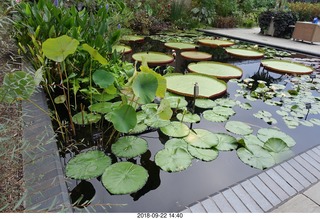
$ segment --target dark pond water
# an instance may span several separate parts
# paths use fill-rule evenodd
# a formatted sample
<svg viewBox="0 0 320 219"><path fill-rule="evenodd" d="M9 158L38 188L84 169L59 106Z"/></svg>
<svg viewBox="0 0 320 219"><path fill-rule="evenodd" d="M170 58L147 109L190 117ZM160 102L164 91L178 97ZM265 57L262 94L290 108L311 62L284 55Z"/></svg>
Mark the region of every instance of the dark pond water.
<svg viewBox="0 0 320 219"><path fill-rule="evenodd" d="M251 167L243 163L237 156L236 151L220 152L218 158L210 162L206 162L195 160L189 168L181 172L175 173L169 173L161 170L154 162L154 156L156 152L163 148L164 143L167 139L159 131L155 131L140 135L148 141L149 151L140 158L131 161L141 164L148 170L150 176L146 186L136 193L129 195L111 195L103 186L99 178L86 181L81 181L69 180L67 182L74 200L79 198L79 194L84 195L85 199L92 199L91 207L99 209L104 205L106 212L177 212L183 210L185 206L189 205L219 191L260 172L260 170ZM242 121L252 125L255 131L262 127L273 127L262 120L252 115L260 110L270 111L278 122L275 126L295 139L296 144L292 149L294 154L298 154L318 145L320 141L317 136L320 132L320 126L307 127L301 125L294 129L288 128L286 124L282 121L282 117L275 112L279 107L271 106L264 103L260 100L249 103L253 106L251 110L246 110L236 106L233 108L236 112L235 116L230 117L230 120ZM248 78L254 76L258 71L260 64L260 60L240 60L227 57L226 61L239 67L244 71L243 78ZM228 133L224 127L225 123L215 123L202 119L199 123L193 124L192 128L202 128L217 133ZM233 82L228 82L227 97L248 103L243 97L235 96L236 90L240 88ZM269 79L278 79L281 75L269 72ZM148 47L152 52L153 48L143 44L137 44L138 48L143 49ZM284 75L277 83L282 83L286 78ZM65 164L70 157L68 154L63 160ZM309 115L318 119L320 115ZM164 49L158 45L155 47ZM319 96L315 90L315 95ZM188 63L182 63L183 66Z"/></svg>

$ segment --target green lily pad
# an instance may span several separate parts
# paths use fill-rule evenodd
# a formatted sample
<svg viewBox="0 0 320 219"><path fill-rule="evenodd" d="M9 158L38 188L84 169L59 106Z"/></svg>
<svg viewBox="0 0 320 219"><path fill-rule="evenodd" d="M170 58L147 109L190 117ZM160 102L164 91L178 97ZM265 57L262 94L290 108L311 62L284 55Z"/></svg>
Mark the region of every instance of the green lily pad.
<svg viewBox="0 0 320 219"><path fill-rule="evenodd" d="M124 158L128 158L129 159L140 155L146 152L148 148L148 144L147 141L141 138L134 136L126 136L119 138L113 145L112 143L111 149L112 153L116 155L118 157Z"/></svg>
<svg viewBox="0 0 320 219"><path fill-rule="evenodd" d="M243 135L248 135L252 133L253 131L253 130L250 126L243 122L239 121L229 121L225 124L225 128L229 131L236 134Z"/></svg>
<svg viewBox="0 0 320 219"><path fill-rule="evenodd" d="M182 148L186 149L188 148L188 144L185 140L178 138L171 138L173 139L169 139L164 145L166 149L171 149Z"/></svg>
<svg viewBox="0 0 320 219"><path fill-rule="evenodd" d="M231 108L237 104L235 100L228 98L218 98L220 99L216 99L215 102L216 103L221 106L223 107L227 107Z"/></svg>
<svg viewBox="0 0 320 219"><path fill-rule="evenodd" d="M199 88L199 93L197 97L200 98L211 98L221 96L226 92L227 87L226 83L220 80L209 77L204 75L194 74L189 74L185 75L181 74L168 74L164 76L167 80L167 88L170 92L185 96L192 97L194 96L194 89L195 83L197 83ZM181 83L182 80L185 83Z"/></svg>
<svg viewBox="0 0 320 219"><path fill-rule="evenodd" d="M252 145L249 150L243 147L237 149L237 154L241 161L242 161L246 164L258 169L262 169L261 170L271 167L275 164L275 161L273 157L270 153L263 149L259 146L254 146Z"/></svg>
<svg viewBox="0 0 320 219"><path fill-rule="evenodd" d="M296 75L305 74L310 74L312 73L314 69L312 68L299 63L289 62L291 61L279 60L263 60L262 62L261 60L261 65L266 69L277 73L286 74L292 74Z"/></svg>
<svg viewBox="0 0 320 219"><path fill-rule="evenodd" d="M176 116L179 121L190 123L195 123L200 121L201 120L200 116L196 114L192 114L191 112L187 112L185 113L178 113L177 116Z"/></svg>
<svg viewBox="0 0 320 219"><path fill-rule="evenodd" d="M260 52L248 49L230 48L225 48L226 52L231 55L239 58L250 59L260 59L264 57L264 54Z"/></svg>
<svg viewBox="0 0 320 219"><path fill-rule="evenodd" d="M203 118L209 121L214 122L223 122L227 121L229 117L227 116L217 114L215 111L211 110L207 110L203 112Z"/></svg>
<svg viewBox="0 0 320 219"><path fill-rule="evenodd" d="M294 139L288 135L281 131L276 129L268 128L262 128L258 130L257 136L261 141L266 142L268 139L273 138L277 138L281 139L286 143L288 147L291 147L295 145L296 143Z"/></svg>
<svg viewBox="0 0 320 219"><path fill-rule="evenodd" d="M171 122L167 125L163 127L160 128L161 132L166 135L168 136L175 137L184 137L188 135L190 131L189 127L183 123L181 122L174 121L172 122Z"/></svg>
<svg viewBox="0 0 320 219"><path fill-rule="evenodd" d="M266 149L266 150L271 152L275 152L277 153L283 151L286 147L287 149L287 145L282 139L278 138L270 138L264 143L263 148Z"/></svg>
<svg viewBox="0 0 320 219"><path fill-rule="evenodd" d="M137 122L136 113L135 109L131 106L126 104L123 105L115 109L111 112L107 114L109 116L108 117L113 124L116 130L120 132L127 133L133 128L136 126Z"/></svg>
<svg viewBox="0 0 320 219"><path fill-rule="evenodd" d="M113 164L106 169L102 176L102 182L105 187L110 193L115 194L128 194L133 193L141 189L145 185L147 181L149 176L147 170L141 166L134 164L130 162L120 162Z"/></svg>
<svg viewBox="0 0 320 219"><path fill-rule="evenodd" d="M131 42L139 42L144 41L144 37L143 36L131 35L125 35L123 36L122 36L121 40Z"/></svg>
<svg viewBox="0 0 320 219"><path fill-rule="evenodd" d="M112 47L112 51L116 51L116 52L124 54L128 54L128 53L132 52L132 50L130 46L122 45L116 45Z"/></svg>
<svg viewBox="0 0 320 219"><path fill-rule="evenodd" d="M129 130L129 132L127 133L132 134L140 134L144 132L148 129L148 126L147 125L142 123L138 123L133 129Z"/></svg>
<svg viewBox="0 0 320 219"><path fill-rule="evenodd" d="M206 149L216 147L218 143L218 139L216 135L213 133L207 130L203 129L193 129L189 134L188 136L184 137L184 140L191 145L195 147L202 148Z"/></svg>
<svg viewBox="0 0 320 219"><path fill-rule="evenodd" d="M197 61L211 60L212 59L212 55L208 53L199 51L183 51L185 52L181 52L181 56L186 59L188 60Z"/></svg>
<svg viewBox="0 0 320 219"><path fill-rule="evenodd" d="M142 58L145 58L145 60L148 64L153 65L164 65L173 62L174 58L173 56L164 53L158 52L140 52L132 55L133 60L137 61L142 62Z"/></svg>
<svg viewBox="0 0 320 219"><path fill-rule="evenodd" d="M111 112L113 110L112 107L112 103L110 102L100 102L102 103L98 103L90 105L88 108L91 112L100 113L104 114L107 113Z"/></svg>
<svg viewBox="0 0 320 219"><path fill-rule="evenodd" d="M236 138L230 135L222 133L219 133L215 134L218 140L218 144L217 144L216 148L221 151L227 151L236 149L238 147L238 143Z"/></svg>
<svg viewBox="0 0 320 219"><path fill-rule="evenodd" d="M100 151L88 151L90 152L81 153L72 158L67 164L66 167L66 176L70 178L77 179L91 179L99 176L102 175L106 168L111 165L111 158Z"/></svg>
<svg viewBox="0 0 320 219"><path fill-rule="evenodd" d="M166 148L161 150L156 153L155 157L155 161L156 165L160 167L163 170L169 172L178 172L187 169L192 163L192 158L193 158L186 149L178 147L179 148Z"/></svg>
<svg viewBox="0 0 320 219"><path fill-rule="evenodd" d="M195 102L195 106L199 108L207 109L212 108L217 105L216 102L210 99L196 99Z"/></svg>
<svg viewBox="0 0 320 219"><path fill-rule="evenodd" d="M212 47L214 48L219 47L228 47L234 45L234 43L230 41L226 40L212 39L201 39L198 41L200 45L202 45Z"/></svg>
<svg viewBox="0 0 320 219"><path fill-rule="evenodd" d="M186 97L180 96L171 96L163 98L167 100L170 102L170 107L174 109L180 109L185 108L188 104L188 103L185 98Z"/></svg>
<svg viewBox="0 0 320 219"><path fill-rule="evenodd" d="M189 145L188 148L189 153L194 157L201 160L206 161L211 161L217 158L219 154L219 151L213 148L207 149L205 149L194 147L191 145Z"/></svg>
<svg viewBox="0 0 320 219"><path fill-rule="evenodd" d="M224 117L229 117L235 114L235 111L231 108L220 106L216 106L212 108L212 111L219 115L226 116Z"/></svg>
<svg viewBox="0 0 320 219"><path fill-rule="evenodd" d="M72 117L72 119L75 124L82 125L86 125L98 122L101 118L101 115L99 114L88 113L84 111L83 111L76 114Z"/></svg>
<svg viewBox="0 0 320 219"><path fill-rule="evenodd" d="M113 84L114 80L114 76L110 73L102 69L98 69L93 73L92 78L95 83L96 84L101 88L107 88L111 85Z"/></svg>
<svg viewBox="0 0 320 219"><path fill-rule="evenodd" d="M210 61L206 61L208 62L204 62L192 63L188 65L188 70L196 73L203 74L221 79L225 79L241 78L241 77L243 73L242 69L234 65L226 63Z"/></svg>
<svg viewBox="0 0 320 219"><path fill-rule="evenodd" d="M165 43L165 46L171 49L182 50L195 50L197 46L196 44L191 43L175 42L169 42Z"/></svg>

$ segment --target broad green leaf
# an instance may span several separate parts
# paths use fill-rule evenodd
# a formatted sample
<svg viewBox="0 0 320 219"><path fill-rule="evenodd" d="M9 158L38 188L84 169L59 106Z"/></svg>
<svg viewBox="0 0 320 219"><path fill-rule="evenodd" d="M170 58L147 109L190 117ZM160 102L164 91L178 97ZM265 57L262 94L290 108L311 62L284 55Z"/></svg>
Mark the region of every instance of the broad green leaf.
<svg viewBox="0 0 320 219"><path fill-rule="evenodd" d="M221 115L227 117L231 116L235 114L235 111L231 108L220 106L216 106L212 108L212 112L213 110L216 114Z"/></svg>
<svg viewBox="0 0 320 219"><path fill-rule="evenodd" d="M173 112L170 106L170 102L166 99L162 99L159 106L157 110L157 113L160 119L166 120L170 120L173 114Z"/></svg>
<svg viewBox="0 0 320 219"><path fill-rule="evenodd" d="M171 149L182 148L187 149L188 147L188 143L182 139L178 138L173 138L171 139L170 139L166 142L164 146L165 146L166 149Z"/></svg>
<svg viewBox="0 0 320 219"><path fill-rule="evenodd" d="M207 110L203 112L203 117L207 120L213 122L224 122L228 120L228 117L226 116L220 115L216 113L214 112L216 111L211 110Z"/></svg>
<svg viewBox="0 0 320 219"><path fill-rule="evenodd" d="M264 54L260 52L250 49L232 48L226 48L226 52L231 55L236 57L250 59L259 59L264 57Z"/></svg>
<svg viewBox="0 0 320 219"><path fill-rule="evenodd" d="M115 129L120 132L127 133L136 126L137 122L136 112L134 108L132 106L125 104L115 109L111 112L108 114L110 119L113 124Z"/></svg>
<svg viewBox="0 0 320 219"><path fill-rule="evenodd" d="M191 165L192 161L192 156L188 153L186 149L178 147L179 148L166 148L161 150L156 153L155 157L155 161L156 165L160 167L163 170L169 172L178 172L186 169Z"/></svg>
<svg viewBox="0 0 320 219"><path fill-rule="evenodd" d="M218 144L217 144L216 148L221 151L227 151L236 149L238 147L238 143L236 138L230 135L222 133L218 133L214 135L216 136L218 140Z"/></svg>
<svg viewBox="0 0 320 219"><path fill-rule="evenodd" d="M104 65L108 64L107 58L106 60L102 55L101 57L101 55L98 51L87 44L83 44L82 47L82 49L88 52L94 60L98 61L100 64Z"/></svg>
<svg viewBox="0 0 320 219"><path fill-rule="evenodd" d="M190 123L195 123L200 121L201 120L200 116L196 114L192 114L191 112L186 112L184 113L178 113L177 116L176 116L179 121Z"/></svg>
<svg viewBox="0 0 320 219"><path fill-rule="evenodd" d="M264 142L261 141L256 135L251 134L243 136L243 139L245 143L245 145L249 146L252 145L260 145L258 146L263 147L264 143Z"/></svg>
<svg viewBox="0 0 320 219"><path fill-rule="evenodd" d="M106 168L111 165L111 158L100 151L88 151L90 152L81 153L72 158L67 164L66 167L66 176L70 178L77 179L91 179L99 176L102 175Z"/></svg>
<svg viewBox="0 0 320 219"><path fill-rule="evenodd" d="M251 146L251 150L252 151L250 151L243 147L237 149L237 154L241 161L242 161L246 164L251 166L252 167L263 170L264 169L271 167L275 164L275 161L273 157L270 153L265 150L264 150L259 146L254 146L256 147ZM255 148L254 151L252 148Z"/></svg>
<svg viewBox="0 0 320 219"><path fill-rule="evenodd" d="M154 100L156 96L156 92L158 87L158 81L156 77L154 75L146 73L139 73L134 79L133 81L132 88L134 92L135 95L139 98L139 102L143 104L149 103L153 101Z"/></svg>
<svg viewBox="0 0 320 219"><path fill-rule="evenodd" d="M241 135L248 135L252 133L253 131L253 130L250 126L243 122L239 121L229 121L225 124L225 128L229 131L236 134Z"/></svg>
<svg viewBox="0 0 320 219"><path fill-rule="evenodd" d="M201 160L206 161L211 161L217 158L219 154L219 152L218 150L214 148L206 149L194 147L191 145L189 145L188 148L189 153L194 157Z"/></svg>
<svg viewBox="0 0 320 219"><path fill-rule="evenodd" d="M100 69L98 69L93 73L92 78L95 84L96 84L101 88L107 88L111 85L113 84L114 80L114 76L110 73L104 70Z"/></svg>
<svg viewBox="0 0 320 219"><path fill-rule="evenodd" d="M226 98L218 98L220 99L216 99L214 102L223 107L227 107L231 108L236 105L236 101L232 99Z"/></svg>
<svg viewBox="0 0 320 219"><path fill-rule="evenodd" d="M276 138L270 138L264 143L263 148L270 152L274 152L277 153L283 151L286 147L287 149L287 145L282 139Z"/></svg>
<svg viewBox="0 0 320 219"><path fill-rule="evenodd" d="M188 135L190 131L190 128L189 130L188 126L181 122L173 121L167 125L163 127L160 128L161 132L166 135L168 136L175 137L184 137Z"/></svg>
<svg viewBox="0 0 320 219"><path fill-rule="evenodd" d="M216 102L210 99L196 99L195 102L195 106L197 106L199 108L207 109L212 108L217 105Z"/></svg>
<svg viewBox="0 0 320 219"><path fill-rule="evenodd" d="M75 124L82 125L86 125L98 122L101 118L101 115L99 114L88 113L84 111L83 111L76 114L72 117L72 119Z"/></svg>
<svg viewBox="0 0 320 219"><path fill-rule="evenodd" d="M88 108L91 112L100 113L104 114L107 113L111 112L113 110L112 107L112 103L110 102L102 102L100 103L96 103L89 106Z"/></svg>
<svg viewBox="0 0 320 219"><path fill-rule="evenodd" d="M42 46L42 50L44 54L47 58L52 60L56 62L63 62L66 58L67 56L75 53L79 44L79 41L70 37L66 35L65 35L55 38L50 38L43 42Z"/></svg>
<svg viewBox="0 0 320 219"><path fill-rule="evenodd" d="M147 125L142 123L138 123L135 127L128 132L130 134L138 134L142 133L148 129L148 126Z"/></svg>
<svg viewBox="0 0 320 219"><path fill-rule="evenodd" d="M185 108L188 104L188 103L183 96L171 96L163 98L167 100L170 102L170 107L174 109L180 109Z"/></svg>
<svg viewBox="0 0 320 219"><path fill-rule="evenodd" d="M158 116L155 116L148 118L144 120L144 123L148 126L149 126L153 128L159 128L168 126L171 123L170 120L163 120L158 117Z"/></svg>
<svg viewBox="0 0 320 219"><path fill-rule="evenodd" d="M147 73L152 75L155 76L158 82L158 86L157 88L156 95L157 97L164 98L167 88L167 83L165 77L151 69L146 65L142 65L140 68L142 73Z"/></svg>
<svg viewBox="0 0 320 219"><path fill-rule="evenodd" d="M311 67L306 66L302 64L288 61L284 60L270 59L266 60L262 60L261 62L261 65L267 70L269 70L277 73L288 74L296 74L294 75L301 74L309 74L313 72L313 68Z"/></svg>
<svg viewBox="0 0 320 219"><path fill-rule="evenodd" d="M119 162L114 164L113 164L106 169L102 176L102 183L108 191L112 194L128 194L133 193L141 189L146 183L148 179L149 175L146 169L139 165L134 164L130 162Z"/></svg>
<svg viewBox="0 0 320 219"><path fill-rule="evenodd" d="M281 139L290 147L294 146L296 143L294 139L288 135L281 131L276 129L268 128L262 128L258 130L257 136L261 141L266 142L268 139L273 138L277 138Z"/></svg>
<svg viewBox="0 0 320 219"><path fill-rule="evenodd" d="M191 145L195 147L202 148L212 148L217 146L218 142L218 137L213 133L207 130L203 129L193 129L189 134L188 136L184 137L184 140Z"/></svg>
<svg viewBox="0 0 320 219"><path fill-rule="evenodd" d="M112 143L111 149L112 153L116 155L117 157L126 158L130 159L140 155L146 152L148 148L148 144L147 141L141 138L134 136L126 136L119 138L113 145Z"/></svg>

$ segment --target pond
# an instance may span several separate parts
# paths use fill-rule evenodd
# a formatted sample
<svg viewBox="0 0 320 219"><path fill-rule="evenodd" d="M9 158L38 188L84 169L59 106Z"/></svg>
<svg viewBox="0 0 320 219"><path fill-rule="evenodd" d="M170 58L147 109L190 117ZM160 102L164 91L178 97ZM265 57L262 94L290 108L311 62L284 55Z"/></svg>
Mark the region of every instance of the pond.
<svg viewBox="0 0 320 219"><path fill-rule="evenodd" d="M233 100L235 104L231 107L235 113L229 116L228 120L219 122L213 122L203 117L205 109L195 106L195 111L201 118L200 122L192 123L187 123L189 127L195 130L204 129L214 133L224 133L234 136L238 141L242 136L225 129L227 121L236 121L244 122L252 128L254 135L262 128L277 127L284 133L293 138L296 144L290 148L289 157L305 151L319 144L319 140L316 137L319 132L320 110L318 87L318 78L313 78L308 75L301 78L275 73L261 68L261 59L239 59L225 54L223 48L213 48L200 47L199 50L213 54L212 60L226 62L242 69L244 75L238 80L231 80L227 82L227 92L220 99L227 98ZM260 172L259 168L254 168L240 160L236 150L219 151L217 158L212 161L206 162L194 158L191 165L185 170L178 172L165 172L155 163L155 154L162 149L170 138L158 129L155 129L138 135L148 142L148 150L142 155L128 160L142 166L148 171L149 177L144 187L135 193L123 195L112 195L103 185L100 177L89 180L67 180L67 184L71 194L72 201L78 204L86 205L83 201L91 202L87 207L90 211L105 212L180 212L187 206L191 204ZM175 52L165 47L161 41L156 41L149 38L142 42L130 44L134 52L146 51ZM320 63L319 59L300 54L296 54L283 59L304 62L318 68ZM177 55L175 62L171 64L180 72L186 72L187 66L193 61L187 61ZM263 97L270 91L271 84L286 85L282 96L278 93L272 98ZM299 94L288 97L287 90L296 90L305 96L294 100ZM66 153L61 157L62 163L66 164L75 155ZM266 89L251 95L255 89L265 88L264 84L268 85ZM291 116L291 122L285 108L289 108L289 113L302 115ZM156 71L163 71L167 67L162 67ZM82 207L78 206L74 209L81 211ZM84 134L87 134L84 128L81 128ZM125 55L130 59L132 54ZM307 104L311 104L308 110ZM299 81L304 82L298 85ZM297 110L306 107L301 111Z"/></svg>

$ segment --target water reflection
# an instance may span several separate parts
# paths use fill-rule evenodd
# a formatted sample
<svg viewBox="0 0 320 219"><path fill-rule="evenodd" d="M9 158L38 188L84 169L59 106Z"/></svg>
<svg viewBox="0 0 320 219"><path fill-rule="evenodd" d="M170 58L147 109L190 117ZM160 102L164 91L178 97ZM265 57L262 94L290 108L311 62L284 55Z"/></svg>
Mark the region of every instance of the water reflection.
<svg viewBox="0 0 320 219"><path fill-rule="evenodd" d="M83 180L72 190L70 195L73 206L80 208L84 208L84 207L89 205L91 202L96 193L96 191L94 187L90 182Z"/></svg>

